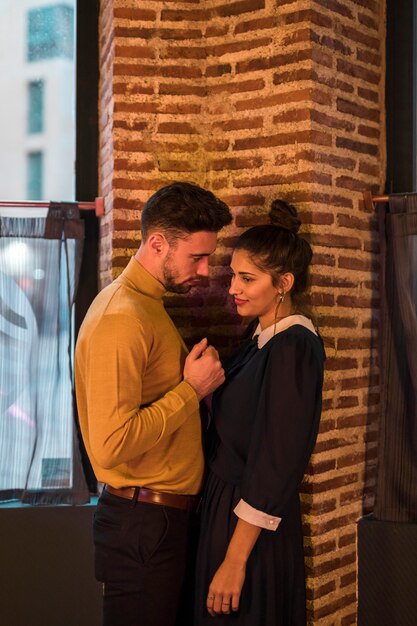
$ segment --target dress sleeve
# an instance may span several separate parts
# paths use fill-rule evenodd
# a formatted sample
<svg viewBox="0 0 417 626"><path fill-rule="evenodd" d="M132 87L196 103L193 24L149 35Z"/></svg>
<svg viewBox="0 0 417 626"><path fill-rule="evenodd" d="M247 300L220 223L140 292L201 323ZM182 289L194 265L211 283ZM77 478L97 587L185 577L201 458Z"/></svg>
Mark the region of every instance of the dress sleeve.
<svg viewBox="0 0 417 626"><path fill-rule="evenodd" d="M130 461L150 449L181 426L192 413L198 411L199 405L196 393L188 383L183 381L153 402L146 406L142 406L142 383L148 360L148 343L145 332L138 320L127 315L105 315L89 339L83 370L85 374L85 389L87 405L89 437L92 452L96 460L103 468L108 469Z"/></svg>
<svg viewBox="0 0 417 626"><path fill-rule="evenodd" d="M248 505L268 515L282 518L285 514L286 505L298 489L314 446L318 429L321 407L322 377L322 367L311 339L300 334L290 332L274 338L269 352L259 393L259 399L252 438L242 483L241 497Z"/></svg>

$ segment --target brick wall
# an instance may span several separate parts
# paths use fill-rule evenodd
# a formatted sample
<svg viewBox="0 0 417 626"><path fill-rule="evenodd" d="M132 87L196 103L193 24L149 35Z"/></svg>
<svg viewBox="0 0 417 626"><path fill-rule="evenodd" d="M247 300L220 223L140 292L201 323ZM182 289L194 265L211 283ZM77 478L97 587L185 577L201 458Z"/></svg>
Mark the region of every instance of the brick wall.
<svg viewBox="0 0 417 626"><path fill-rule="evenodd" d="M120 272L139 245L140 209L152 191L173 180L190 180L215 191L232 209L236 220L222 235L213 263L211 287L187 298L172 297L167 305L189 343L205 334L225 351L240 329L226 292L226 267L234 237L244 228L263 221L271 198L281 197L295 203L315 252L312 279L312 297L328 356L322 424L318 442L302 491L308 578L308 605L311 624L348 626L356 623L356 520L372 507L375 474L378 407L378 373L376 359L376 341L378 310L378 239L375 216L367 212L361 200L362 189L382 190L385 155L383 94L384 82L385 3L381 0L205 0L169 1L103 0L100 18L101 39L100 142L101 191L106 200L106 217L102 219L101 280L104 285Z"/></svg>

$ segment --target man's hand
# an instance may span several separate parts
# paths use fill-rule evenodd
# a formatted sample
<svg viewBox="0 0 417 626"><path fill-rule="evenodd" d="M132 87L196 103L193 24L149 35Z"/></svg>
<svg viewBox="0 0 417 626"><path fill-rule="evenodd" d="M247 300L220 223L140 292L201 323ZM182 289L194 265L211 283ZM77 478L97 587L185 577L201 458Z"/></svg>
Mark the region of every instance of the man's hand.
<svg viewBox="0 0 417 626"><path fill-rule="evenodd" d="M217 350L213 347L207 345L207 339L205 338L195 345L194 345L185 361L183 374L184 380L192 386L196 392L200 400L211 393L224 382L225 378L224 371L221 364Z"/></svg>

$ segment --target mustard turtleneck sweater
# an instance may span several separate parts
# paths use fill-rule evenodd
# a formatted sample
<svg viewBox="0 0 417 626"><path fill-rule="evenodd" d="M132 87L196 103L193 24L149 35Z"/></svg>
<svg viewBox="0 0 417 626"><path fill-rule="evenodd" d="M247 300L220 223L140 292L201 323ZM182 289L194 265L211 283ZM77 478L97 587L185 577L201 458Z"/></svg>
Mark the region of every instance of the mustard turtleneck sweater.
<svg viewBox="0 0 417 626"><path fill-rule="evenodd" d="M198 397L192 387L182 379L183 366L188 350L163 305L164 286L133 257L124 271L114 282L99 293L87 313L79 332L75 357L75 377L77 404L83 440L97 479L114 487L143 486L159 491L195 495L200 490L203 470L203 460Z"/></svg>

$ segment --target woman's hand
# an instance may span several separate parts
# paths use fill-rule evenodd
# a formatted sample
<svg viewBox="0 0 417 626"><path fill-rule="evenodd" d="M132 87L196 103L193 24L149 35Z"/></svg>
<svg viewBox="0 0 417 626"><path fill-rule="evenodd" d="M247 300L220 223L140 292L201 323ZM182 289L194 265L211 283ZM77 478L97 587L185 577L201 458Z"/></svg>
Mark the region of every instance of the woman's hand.
<svg viewBox="0 0 417 626"><path fill-rule="evenodd" d="M226 557L215 574L210 585L206 603L207 609L211 616L219 614L228 614L232 611L237 611L239 606L240 596L245 577L246 569L246 563L226 556Z"/></svg>

